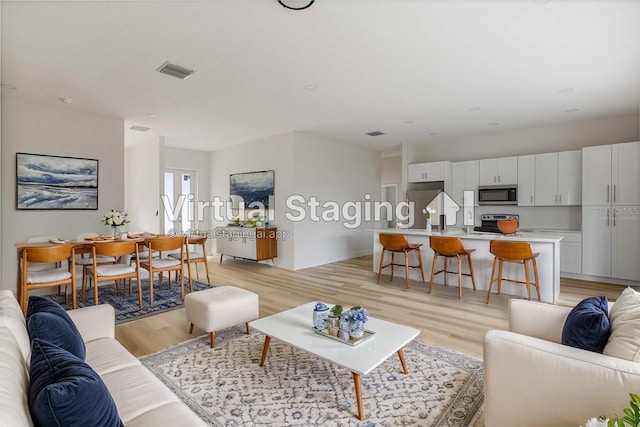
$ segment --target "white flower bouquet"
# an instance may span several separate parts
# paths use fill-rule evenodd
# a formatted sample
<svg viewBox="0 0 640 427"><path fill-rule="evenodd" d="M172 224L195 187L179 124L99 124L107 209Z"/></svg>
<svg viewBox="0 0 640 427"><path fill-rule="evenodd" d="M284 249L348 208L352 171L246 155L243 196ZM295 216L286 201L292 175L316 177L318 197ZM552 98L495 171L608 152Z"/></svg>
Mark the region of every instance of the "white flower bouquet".
<svg viewBox="0 0 640 427"><path fill-rule="evenodd" d="M426 207L426 208L422 210L423 215L425 219L429 219L432 218L433 215L435 215L436 211L435 209L430 207Z"/></svg>
<svg viewBox="0 0 640 427"><path fill-rule="evenodd" d="M128 219L128 213L124 212L114 209L112 209L105 214L102 219L102 222L106 225L114 227L119 227L124 225L130 222Z"/></svg>

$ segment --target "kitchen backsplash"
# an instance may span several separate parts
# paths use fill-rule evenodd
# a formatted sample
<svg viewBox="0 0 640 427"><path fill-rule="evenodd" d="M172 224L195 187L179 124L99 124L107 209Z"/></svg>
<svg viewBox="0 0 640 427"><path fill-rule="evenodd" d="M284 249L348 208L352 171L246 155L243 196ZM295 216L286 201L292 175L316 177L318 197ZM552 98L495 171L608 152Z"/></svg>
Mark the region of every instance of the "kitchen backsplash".
<svg viewBox="0 0 640 427"><path fill-rule="evenodd" d="M495 206L475 206L475 225L480 225L480 215L485 214L518 214L520 217L520 228L533 229L581 230L581 206L541 207L496 206ZM462 211L459 211L457 226L462 226Z"/></svg>

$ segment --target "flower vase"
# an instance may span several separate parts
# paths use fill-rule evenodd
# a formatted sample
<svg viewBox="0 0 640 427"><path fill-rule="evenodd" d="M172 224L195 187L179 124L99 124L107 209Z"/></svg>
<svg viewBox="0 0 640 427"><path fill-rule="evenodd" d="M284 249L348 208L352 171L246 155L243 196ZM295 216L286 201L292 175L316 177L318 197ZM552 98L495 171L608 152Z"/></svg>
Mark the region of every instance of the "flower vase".
<svg viewBox="0 0 640 427"><path fill-rule="evenodd" d="M326 329L328 319L329 311L329 307L322 303L316 303L313 314L313 322L314 328L321 331Z"/></svg>
<svg viewBox="0 0 640 427"><path fill-rule="evenodd" d="M118 226L112 226L113 233L113 237L116 238L120 235L120 227Z"/></svg>
<svg viewBox="0 0 640 427"><path fill-rule="evenodd" d="M429 219L426 219L426 231L427 233L431 233L432 231L432 227L431 218L427 218Z"/></svg>
<svg viewBox="0 0 640 427"><path fill-rule="evenodd" d="M344 341L348 341L350 337L350 324L351 312L346 311L341 314L339 318L339 326L338 337Z"/></svg>
<svg viewBox="0 0 640 427"><path fill-rule="evenodd" d="M336 315L330 314L328 318L327 327L327 333L332 336L338 336L339 330L339 319Z"/></svg>
<svg viewBox="0 0 640 427"><path fill-rule="evenodd" d="M360 339L363 337L365 328L364 329L364 324L366 324L362 321L352 321L350 325L350 337L356 339Z"/></svg>

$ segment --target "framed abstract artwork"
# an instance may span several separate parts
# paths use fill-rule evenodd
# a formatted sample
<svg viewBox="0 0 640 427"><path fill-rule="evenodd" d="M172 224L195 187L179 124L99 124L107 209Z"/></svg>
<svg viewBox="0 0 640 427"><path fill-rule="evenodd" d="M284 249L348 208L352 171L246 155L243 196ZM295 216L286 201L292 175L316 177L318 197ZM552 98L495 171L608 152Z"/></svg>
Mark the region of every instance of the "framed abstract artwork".
<svg viewBox="0 0 640 427"><path fill-rule="evenodd" d="M274 170L268 170L262 171L230 174L230 195L233 202L233 207L236 208L236 202L241 196L245 207L269 207L269 197L274 195ZM263 206L257 206L258 202Z"/></svg>
<svg viewBox="0 0 640 427"><path fill-rule="evenodd" d="M23 153L16 153L16 180L17 184L16 197L16 205L18 210L98 210L98 160L81 158Z"/></svg>

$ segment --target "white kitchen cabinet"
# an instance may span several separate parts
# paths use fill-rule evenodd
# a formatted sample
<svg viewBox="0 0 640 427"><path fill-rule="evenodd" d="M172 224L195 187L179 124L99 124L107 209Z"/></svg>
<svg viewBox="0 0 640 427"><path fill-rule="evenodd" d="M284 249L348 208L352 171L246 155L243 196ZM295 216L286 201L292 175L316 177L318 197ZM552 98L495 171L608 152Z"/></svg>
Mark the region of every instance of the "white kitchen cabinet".
<svg viewBox="0 0 640 427"><path fill-rule="evenodd" d="M583 148L582 189L582 205L606 205L610 204L623 206L640 205L640 169L638 165L640 161L640 142L626 143Z"/></svg>
<svg viewBox="0 0 640 427"><path fill-rule="evenodd" d="M478 170L478 161L476 160L452 163L451 184L451 191L450 196L461 206L463 206L463 192L466 190L472 190L476 193L474 204L477 205Z"/></svg>
<svg viewBox="0 0 640 427"><path fill-rule="evenodd" d="M612 240L610 214L611 207L606 206L582 206L582 274L586 275L606 277L611 277L611 266Z"/></svg>
<svg viewBox="0 0 640 427"><path fill-rule="evenodd" d="M582 225L583 229L582 244L582 274L640 281L640 264L637 257L640 252L640 206L615 206L603 205L601 206L582 206Z"/></svg>
<svg viewBox="0 0 640 427"><path fill-rule="evenodd" d="M479 160L479 186L494 185L517 185L517 157L503 157L505 158L487 159Z"/></svg>
<svg viewBox="0 0 640 427"><path fill-rule="evenodd" d="M611 222L612 238L612 260L611 265L612 273L612 277L631 280L640 280L640 264L638 254L640 254L640 206L613 206L611 210L612 214Z"/></svg>
<svg viewBox="0 0 640 427"><path fill-rule="evenodd" d="M534 206L535 172L535 156L533 155L517 156L517 167L518 179L517 183L518 187L518 206Z"/></svg>
<svg viewBox="0 0 640 427"><path fill-rule="evenodd" d="M581 242L581 232L566 232L562 234L564 237L560 243L560 271L566 273L581 274L582 269L581 266L582 257L581 250L582 243Z"/></svg>
<svg viewBox="0 0 640 427"><path fill-rule="evenodd" d="M535 206L580 205L582 196L581 180L582 172L582 152L579 150L556 153L535 154Z"/></svg>
<svg viewBox="0 0 640 427"><path fill-rule="evenodd" d="M434 162L414 164L408 165L408 182L422 182L445 181L450 181L451 177L451 162L447 161L440 161L438 162Z"/></svg>

